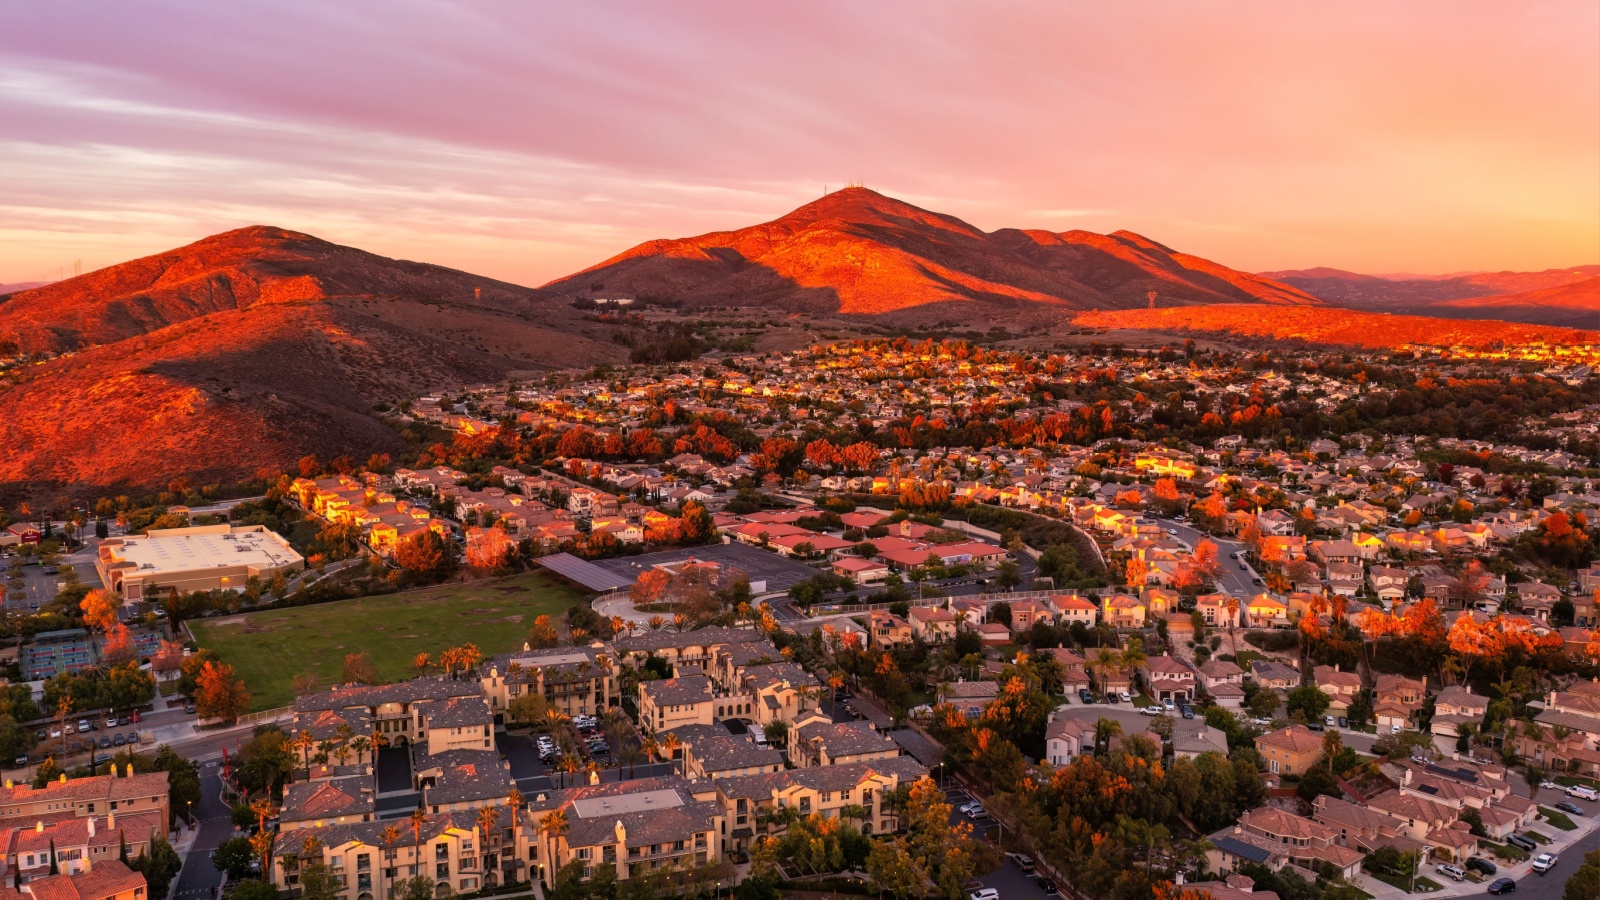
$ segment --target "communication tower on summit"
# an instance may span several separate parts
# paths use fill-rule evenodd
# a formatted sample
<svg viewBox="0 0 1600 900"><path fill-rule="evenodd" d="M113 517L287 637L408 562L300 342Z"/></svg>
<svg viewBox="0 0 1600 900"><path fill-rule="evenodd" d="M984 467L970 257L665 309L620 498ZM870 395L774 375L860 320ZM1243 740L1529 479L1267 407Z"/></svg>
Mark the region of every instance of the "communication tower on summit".
<svg viewBox="0 0 1600 900"><path fill-rule="evenodd" d="M1147 294L1149 304L1148 308L1152 310L1156 308L1157 291L1149 291Z"/></svg>

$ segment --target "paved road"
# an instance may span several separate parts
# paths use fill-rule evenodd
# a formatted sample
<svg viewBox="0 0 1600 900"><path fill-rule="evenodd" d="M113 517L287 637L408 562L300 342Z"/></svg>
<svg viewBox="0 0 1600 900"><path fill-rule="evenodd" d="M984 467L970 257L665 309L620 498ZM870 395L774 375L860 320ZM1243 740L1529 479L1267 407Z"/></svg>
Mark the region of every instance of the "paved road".
<svg viewBox="0 0 1600 900"><path fill-rule="evenodd" d="M192 847L185 856L184 863L176 884L176 897L183 898L211 897L213 889L220 887L221 875L211 863L210 853L223 841L231 837L234 830L230 820L230 809L220 798L222 785L219 766L213 762L202 766L201 790L202 798L195 815L198 820L199 832Z"/></svg>
<svg viewBox="0 0 1600 900"><path fill-rule="evenodd" d="M1234 559L1233 554L1244 550L1244 544L1206 534L1185 523L1172 520L1155 519L1163 528L1175 533L1168 536L1174 536L1192 549L1203 539L1210 540L1217 545L1219 560L1222 566L1222 573L1219 579L1221 589L1237 597L1251 597L1263 588L1253 583L1254 571L1239 568L1243 561Z"/></svg>

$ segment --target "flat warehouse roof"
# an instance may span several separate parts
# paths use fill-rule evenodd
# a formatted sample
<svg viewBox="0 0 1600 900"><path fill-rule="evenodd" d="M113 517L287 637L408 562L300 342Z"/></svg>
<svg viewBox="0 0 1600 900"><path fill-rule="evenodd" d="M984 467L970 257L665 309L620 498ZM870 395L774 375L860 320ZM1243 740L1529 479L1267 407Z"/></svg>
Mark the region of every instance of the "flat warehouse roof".
<svg viewBox="0 0 1600 900"><path fill-rule="evenodd" d="M119 543L106 548L116 561L130 563L140 573L163 573L243 566L276 567L298 563L303 559L280 536L264 530L230 530L227 525L219 528L191 528L152 531L149 535L124 538Z"/></svg>

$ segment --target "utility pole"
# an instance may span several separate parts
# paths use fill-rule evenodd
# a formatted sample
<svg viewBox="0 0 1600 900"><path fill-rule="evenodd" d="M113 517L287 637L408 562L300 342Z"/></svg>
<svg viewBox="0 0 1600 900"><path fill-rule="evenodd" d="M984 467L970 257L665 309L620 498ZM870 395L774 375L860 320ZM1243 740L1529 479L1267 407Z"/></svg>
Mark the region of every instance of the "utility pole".
<svg viewBox="0 0 1600 900"><path fill-rule="evenodd" d="M1152 310L1156 308L1156 304L1157 292L1152 290L1152 291L1147 292L1147 296L1149 304L1148 308Z"/></svg>

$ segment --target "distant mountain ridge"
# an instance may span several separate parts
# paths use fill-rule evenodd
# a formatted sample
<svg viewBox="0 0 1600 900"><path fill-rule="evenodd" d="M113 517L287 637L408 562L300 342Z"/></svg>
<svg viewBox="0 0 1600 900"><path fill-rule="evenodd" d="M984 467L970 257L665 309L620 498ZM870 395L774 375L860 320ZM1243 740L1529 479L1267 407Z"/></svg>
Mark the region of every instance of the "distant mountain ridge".
<svg viewBox="0 0 1600 900"><path fill-rule="evenodd" d="M1534 272L1480 272L1420 277L1373 276L1326 268L1261 273L1264 277L1290 284L1335 306L1447 317L1483 317L1560 326L1588 326L1600 321L1600 264Z"/></svg>
<svg viewBox="0 0 1600 900"><path fill-rule="evenodd" d="M1076 317L1075 324L1096 328L1168 332L1264 340L1279 343L1289 341L1313 345L1383 349L1404 345L1489 347L1543 342L1550 345L1600 342L1600 331L1467 318L1455 319L1391 314L1330 307L1279 308L1268 311L1246 304L1225 305L1134 311L1089 312Z"/></svg>
<svg viewBox="0 0 1600 900"><path fill-rule="evenodd" d="M1099 233L1004 229L988 233L952 216L931 212L864 188L849 188L829 194L768 223L690 238L650 240L592 267L545 285L541 292L566 299L631 296L705 306L758 305L791 311L879 316L901 322L968 319L984 312L1033 313L1146 306L1152 290L1161 305L1236 302L1300 305L1319 302L1302 290L1172 249L1132 232Z"/></svg>

